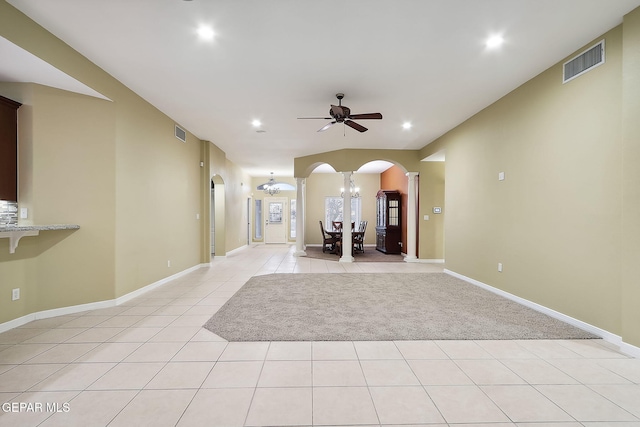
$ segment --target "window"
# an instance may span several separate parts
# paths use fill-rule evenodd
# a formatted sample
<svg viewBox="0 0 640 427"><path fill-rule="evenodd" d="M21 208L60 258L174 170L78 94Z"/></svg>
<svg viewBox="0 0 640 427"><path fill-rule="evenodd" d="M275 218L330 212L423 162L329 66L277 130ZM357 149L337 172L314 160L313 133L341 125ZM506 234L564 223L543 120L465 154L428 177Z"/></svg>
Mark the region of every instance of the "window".
<svg viewBox="0 0 640 427"><path fill-rule="evenodd" d="M262 200L257 199L256 201L255 199L255 238L258 239L262 239Z"/></svg>
<svg viewBox="0 0 640 427"><path fill-rule="evenodd" d="M282 224L284 219L283 214L284 207L282 202L269 202L269 224Z"/></svg>
<svg viewBox="0 0 640 427"><path fill-rule="evenodd" d="M333 197L329 196L325 198L325 228L330 229L332 221L343 221L343 197ZM361 198L351 198L351 222L358 224L360 223L361 215Z"/></svg>

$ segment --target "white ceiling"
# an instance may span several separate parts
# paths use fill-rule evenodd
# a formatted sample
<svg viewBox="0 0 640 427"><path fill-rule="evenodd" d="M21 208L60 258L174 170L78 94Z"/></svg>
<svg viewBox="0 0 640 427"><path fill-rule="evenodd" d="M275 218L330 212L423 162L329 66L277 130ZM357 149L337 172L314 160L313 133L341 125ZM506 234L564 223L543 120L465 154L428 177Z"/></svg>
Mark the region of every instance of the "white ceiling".
<svg viewBox="0 0 640 427"><path fill-rule="evenodd" d="M346 148L418 149L621 22L623 15L640 5L640 0L247 0L240 1L204 0L54 0L7 0L9 2L202 139L210 140L227 153L227 158L254 176L293 175L293 157ZM326 120L297 120L297 117L325 117L338 92L346 93L343 103L354 113L382 112L383 120L359 121L370 130L362 134L340 124L318 134ZM200 24L210 24L217 35L212 42L200 41L195 31ZM10 61L0 61L0 77L10 80L34 78L5 68ZM484 44L487 37L501 33L506 42L500 49L488 50ZM254 119L262 121L261 133L250 125ZM414 127L404 131L401 124L410 120Z"/></svg>

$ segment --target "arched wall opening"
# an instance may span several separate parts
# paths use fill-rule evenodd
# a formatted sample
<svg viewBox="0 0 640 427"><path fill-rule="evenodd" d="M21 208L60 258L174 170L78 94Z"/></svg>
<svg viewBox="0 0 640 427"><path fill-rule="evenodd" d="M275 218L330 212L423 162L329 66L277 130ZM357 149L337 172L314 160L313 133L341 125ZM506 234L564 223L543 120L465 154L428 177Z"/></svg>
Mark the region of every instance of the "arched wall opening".
<svg viewBox="0 0 640 427"><path fill-rule="evenodd" d="M392 163L403 169L405 172L418 171L420 166L419 151L413 150L386 150L364 149L345 149L307 156L294 159L294 177L306 178L320 166L325 163L330 165L336 172L357 171L364 165L380 160Z"/></svg>
<svg viewBox="0 0 640 427"><path fill-rule="evenodd" d="M408 187L407 183L406 168L401 164L387 159L373 158L364 163L361 159L357 162L358 166L351 175L354 185L359 191L359 200L352 203L352 209L359 209L358 213L352 216L358 224L362 221L367 221L364 244L372 248L376 246L376 224L377 216L376 195L380 189L392 189L402 191L406 205ZM317 161L309 165L310 172L306 179L305 218L305 244L312 245L319 245L322 241L322 235L318 225L321 220L325 229L330 229L332 220L343 220L339 217L330 218L332 212L330 207L333 199L334 203L341 197L341 189L345 187L344 174L336 169L331 163ZM406 247L406 208L402 211L404 228L404 239L403 243ZM386 188L385 182L389 182L393 179L398 179L400 183L392 188Z"/></svg>
<svg viewBox="0 0 640 427"><path fill-rule="evenodd" d="M420 239L421 222L424 217L418 197L420 193L421 152L417 150L342 149L298 158L294 159L294 177L306 179L305 215L306 244L313 244L322 237L319 230L314 233L317 228L317 221L325 210L319 206L317 199L315 207L312 200L320 196L314 192L314 177L321 164L328 164L336 172L343 172L333 175L343 175L348 172L357 180L361 175L365 166L380 161L384 161L394 164L385 175L394 175L396 180L402 185L394 185L394 190L398 190L405 194L404 208L401 213L405 226L401 243L396 243L396 247L401 244L402 252L406 254L405 261L417 262ZM362 218L376 225L377 220L377 207L368 220L364 212ZM387 186L386 182L381 182L379 174L375 192ZM377 236L373 233L365 236L365 244L372 239L377 242ZM343 176L340 187L347 187L349 183ZM330 179L326 178L322 181L327 184ZM362 206L367 206L365 199ZM370 203L375 207L375 200Z"/></svg>

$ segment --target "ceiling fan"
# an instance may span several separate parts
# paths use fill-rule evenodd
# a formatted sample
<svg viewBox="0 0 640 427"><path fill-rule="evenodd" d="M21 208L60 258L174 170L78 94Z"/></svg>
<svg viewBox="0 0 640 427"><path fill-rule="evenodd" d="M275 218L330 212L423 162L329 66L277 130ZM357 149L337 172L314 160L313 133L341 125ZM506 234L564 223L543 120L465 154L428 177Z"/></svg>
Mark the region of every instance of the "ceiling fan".
<svg viewBox="0 0 640 427"><path fill-rule="evenodd" d="M351 114L350 108L341 105L341 101L344 97L344 93L339 93L335 95L339 101L338 105L331 105L329 112L330 117L309 117L297 118L300 119L314 119L333 120L317 131L321 132L326 130L337 123L342 123L360 132L364 132L368 130L367 128L353 121L354 120L382 119L382 113Z"/></svg>

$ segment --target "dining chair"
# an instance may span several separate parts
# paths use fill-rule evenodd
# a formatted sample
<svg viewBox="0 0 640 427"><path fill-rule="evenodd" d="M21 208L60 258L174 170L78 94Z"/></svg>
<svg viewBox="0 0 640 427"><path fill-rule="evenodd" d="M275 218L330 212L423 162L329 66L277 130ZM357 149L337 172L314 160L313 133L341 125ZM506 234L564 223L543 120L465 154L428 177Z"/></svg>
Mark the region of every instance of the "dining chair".
<svg viewBox="0 0 640 427"><path fill-rule="evenodd" d="M328 249L333 250L338 242L339 238L335 236L332 236L327 234L325 229L321 220L320 219L319 223L323 240L323 249L322 247L323 254Z"/></svg>
<svg viewBox="0 0 640 427"><path fill-rule="evenodd" d="M364 252L364 242L366 227L368 222L364 220L362 222L361 220L358 228L357 233L358 234L354 234L353 239L352 238L354 245L354 250L361 252Z"/></svg>

